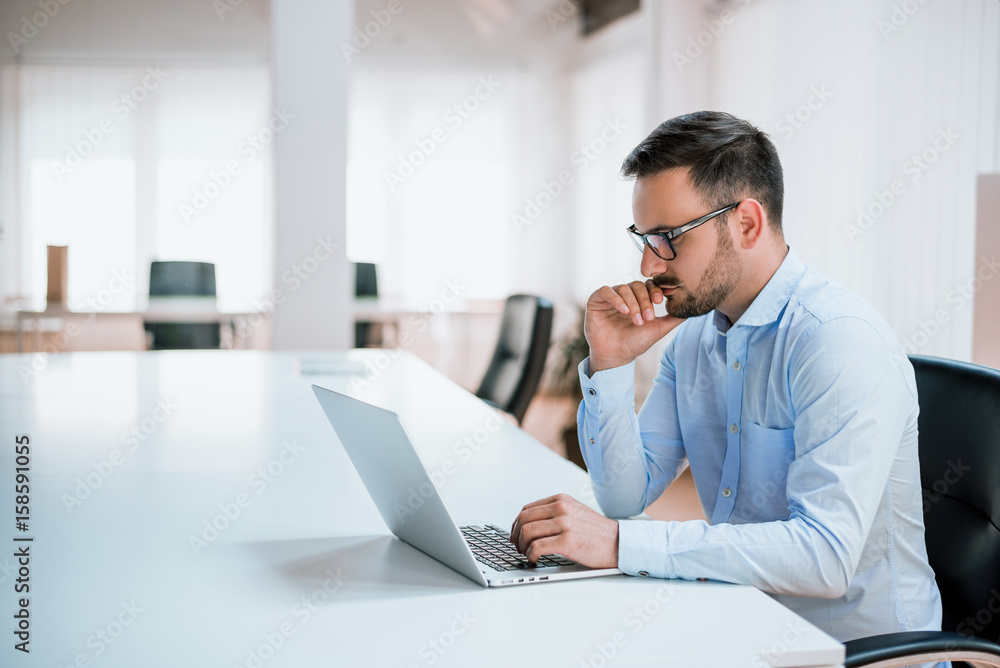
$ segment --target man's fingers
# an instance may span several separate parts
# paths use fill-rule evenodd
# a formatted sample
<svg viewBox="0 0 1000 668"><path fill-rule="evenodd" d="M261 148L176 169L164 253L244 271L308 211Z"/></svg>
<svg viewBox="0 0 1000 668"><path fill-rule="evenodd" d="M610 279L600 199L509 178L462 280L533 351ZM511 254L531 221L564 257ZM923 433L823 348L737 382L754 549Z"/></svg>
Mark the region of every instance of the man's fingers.
<svg viewBox="0 0 1000 668"><path fill-rule="evenodd" d="M664 299L663 293L660 287L655 284L652 279L647 279L645 282L646 288L652 302L656 304L662 303Z"/></svg>
<svg viewBox="0 0 1000 668"><path fill-rule="evenodd" d="M538 500L523 506L522 510L526 510L532 508L552 503L558 500L565 495L559 494L555 495Z"/></svg>
<svg viewBox="0 0 1000 668"><path fill-rule="evenodd" d="M526 523L522 526L517 547L518 551L526 554L529 547L537 540L550 536L557 535L562 532L562 526L556 521L552 519L543 519Z"/></svg>
<svg viewBox="0 0 1000 668"><path fill-rule="evenodd" d="M529 508L521 511L515 521L515 525L511 533L511 542L517 543L519 537L527 524L540 520L554 517L555 513L552 504L545 504L547 505Z"/></svg>
<svg viewBox="0 0 1000 668"><path fill-rule="evenodd" d="M527 558L533 563L537 563L538 559L542 556L549 554L562 554L568 550L564 545L566 539L563 534L549 536L540 538L532 542L524 553Z"/></svg>
<svg viewBox="0 0 1000 668"><path fill-rule="evenodd" d="M633 281L629 286L636 298L643 317L645 321L651 320L655 317L652 303L650 299L649 291L645 283L641 281Z"/></svg>
<svg viewBox="0 0 1000 668"><path fill-rule="evenodd" d="M628 314L628 306L624 299L610 286L602 286L595 294L595 296L609 304L615 309L624 314Z"/></svg>
<svg viewBox="0 0 1000 668"><path fill-rule="evenodd" d="M525 506L515 519L510 532L510 542L518 546L519 542L519 538L525 524L540 519L551 517L554 515L550 505L558 500L558 496L554 496L531 503Z"/></svg>
<svg viewBox="0 0 1000 668"><path fill-rule="evenodd" d="M618 285L613 288L625 302L628 306L630 319L637 325L642 325L643 318L639 304L631 287L627 285Z"/></svg>
<svg viewBox="0 0 1000 668"><path fill-rule="evenodd" d="M510 542L517 545L521 528L529 521L554 517L565 501L575 501L572 497L563 493L560 493L535 501L524 506L512 525L510 535Z"/></svg>

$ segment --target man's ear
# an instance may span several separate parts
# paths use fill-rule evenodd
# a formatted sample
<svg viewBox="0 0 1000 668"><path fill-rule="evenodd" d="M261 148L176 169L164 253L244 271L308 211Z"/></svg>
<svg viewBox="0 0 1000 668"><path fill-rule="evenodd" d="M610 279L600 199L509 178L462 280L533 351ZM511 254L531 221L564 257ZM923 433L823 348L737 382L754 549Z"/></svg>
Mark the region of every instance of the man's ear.
<svg viewBox="0 0 1000 668"><path fill-rule="evenodd" d="M743 200L734 212L741 248L752 249L761 241L765 234L765 228L767 224L765 213L760 203L756 199L749 198Z"/></svg>

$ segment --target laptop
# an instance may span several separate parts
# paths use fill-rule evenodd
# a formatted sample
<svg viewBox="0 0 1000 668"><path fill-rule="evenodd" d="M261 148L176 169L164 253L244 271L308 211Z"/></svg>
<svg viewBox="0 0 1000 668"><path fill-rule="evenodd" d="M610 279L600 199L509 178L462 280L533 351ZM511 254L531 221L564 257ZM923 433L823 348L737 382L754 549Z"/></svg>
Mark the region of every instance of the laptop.
<svg viewBox="0 0 1000 668"><path fill-rule="evenodd" d="M496 524L488 523L458 527L395 413L316 385L311 385L315 394L381 515L394 535L482 586L497 587L621 574L618 568L593 569L578 564L560 555L545 555L534 565L509 542L509 531Z"/></svg>

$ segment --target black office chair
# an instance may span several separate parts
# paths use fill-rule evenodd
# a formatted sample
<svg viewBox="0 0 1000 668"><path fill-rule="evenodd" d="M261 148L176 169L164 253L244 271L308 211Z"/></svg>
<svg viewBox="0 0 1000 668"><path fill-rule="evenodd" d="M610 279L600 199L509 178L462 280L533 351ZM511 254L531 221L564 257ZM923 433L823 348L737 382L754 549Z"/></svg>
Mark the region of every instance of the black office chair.
<svg viewBox="0 0 1000 668"><path fill-rule="evenodd" d="M514 416L519 424L522 420L537 389L543 373L551 335L553 316L553 305L542 297L521 294L508 297L503 312L499 337L490 364L476 393L478 397Z"/></svg>
<svg viewBox="0 0 1000 668"><path fill-rule="evenodd" d="M150 266L149 296L153 298L162 297L216 297L215 264L203 262L179 261L153 261ZM220 347L220 323L181 323L148 321L144 323L145 330L152 334L152 350L183 349L207 349Z"/></svg>
<svg viewBox="0 0 1000 668"><path fill-rule="evenodd" d="M878 666L886 668L931 661L963 661L973 666L1000 666L1000 584L1000 371L981 366L930 357L912 356L911 361L915 371L919 400L919 454L924 503L925 536L930 564L934 570L943 601L943 632L895 633L847 641L845 667Z"/></svg>
<svg viewBox="0 0 1000 668"><path fill-rule="evenodd" d="M378 297L378 286L376 265L372 263L355 263L355 297ZM355 321L355 348L364 348L375 341L374 336L377 323Z"/></svg>

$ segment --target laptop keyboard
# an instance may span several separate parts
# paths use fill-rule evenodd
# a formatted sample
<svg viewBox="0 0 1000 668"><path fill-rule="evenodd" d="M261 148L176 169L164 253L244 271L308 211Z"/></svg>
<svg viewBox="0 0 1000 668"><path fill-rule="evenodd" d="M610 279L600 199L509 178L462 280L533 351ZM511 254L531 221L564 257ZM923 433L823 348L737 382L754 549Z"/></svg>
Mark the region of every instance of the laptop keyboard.
<svg viewBox="0 0 1000 668"><path fill-rule="evenodd" d="M519 553L509 539L509 532L492 525L479 526L472 525L460 528L464 538L478 561L500 571L506 571L575 565L573 561L560 555L553 554L540 556L537 565L530 562L527 557Z"/></svg>

